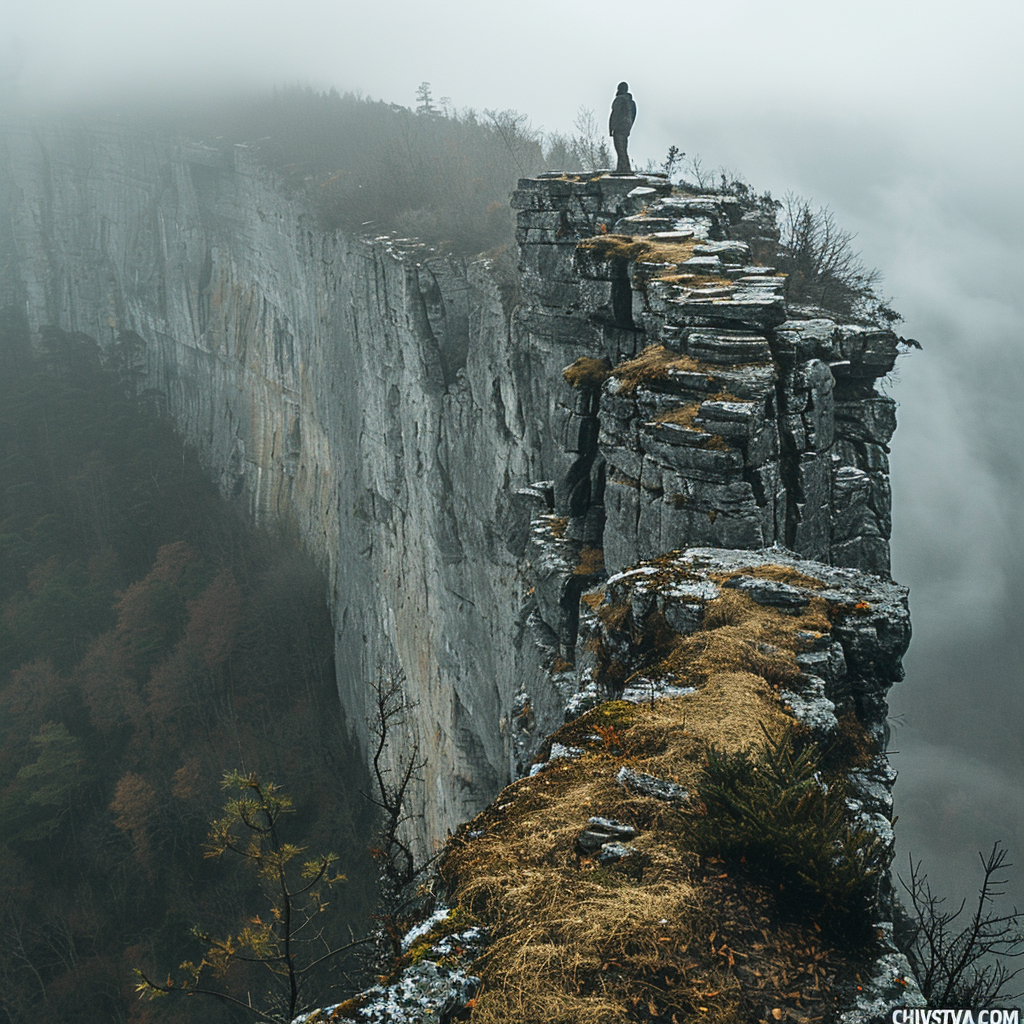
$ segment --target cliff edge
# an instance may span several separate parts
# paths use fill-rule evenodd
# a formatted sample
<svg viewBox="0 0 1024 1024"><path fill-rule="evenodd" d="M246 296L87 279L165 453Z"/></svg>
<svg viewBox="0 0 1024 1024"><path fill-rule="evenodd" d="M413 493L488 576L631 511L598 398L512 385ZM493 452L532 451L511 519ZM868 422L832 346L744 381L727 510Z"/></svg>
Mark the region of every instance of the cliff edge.
<svg viewBox="0 0 1024 1024"><path fill-rule="evenodd" d="M398 678L416 711L391 751L397 764L416 746L427 765L413 801L424 849L457 832L446 862L454 901L479 916L468 849L505 833L493 815L533 806L527 794L603 757L589 797L558 802L565 819L533 830L530 856L584 873L608 869L609 888L694 884L700 850L679 845L699 810L621 781L639 777L699 797L709 748L731 757L763 736L778 744L789 723L824 756L841 736L843 755L826 766L850 817L885 843L891 810L884 747L885 696L909 637L905 592L888 581L889 499L887 445L895 427L894 404L875 385L894 366L899 340L891 331L786 306L783 277L750 256L759 214L731 195L678 195L658 176L556 175L523 180L511 199L518 212L519 269L511 274L492 261L443 258L412 239L323 234L241 147L204 148L103 124L12 124L7 135L8 296L24 304L31 324L86 332L106 345L129 334L144 342L148 391L200 452L224 491L259 521L294 525L326 572L335 621L340 697L355 728L364 730L372 681ZM883 978L861 1010L856 981L846 988L845 1020L870 1020L874 999L905 998L905 962L882 946L862 976ZM631 1019L665 1019L683 1012L628 989ZM635 839L637 876L601 861L608 845ZM649 711L683 741L668 758L638 718ZM482 824L460 829L509 781L546 762L546 768L500 797ZM500 1001L501 983L486 974L479 1019L501 1019ZM615 957L570 972L571 984L600 987ZM877 870L868 915L885 932L885 870ZM631 830L599 842L579 839L593 817ZM704 973L688 1012L704 1018L718 994ZM609 697L637 710L608 725L590 718ZM799 1000L774 991L758 1012L800 1013ZM691 722L687 704L707 706L701 721L725 723L702 735ZM752 992L759 988L719 951L722 969ZM568 718L587 723L584 732L548 739ZM664 817L676 838L645 849ZM519 902L519 915L537 921L538 907ZM506 919L489 920L493 949ZM594 1020L623 1018L620 1003ZM724 638L727 651L700 660Z"/></svg>

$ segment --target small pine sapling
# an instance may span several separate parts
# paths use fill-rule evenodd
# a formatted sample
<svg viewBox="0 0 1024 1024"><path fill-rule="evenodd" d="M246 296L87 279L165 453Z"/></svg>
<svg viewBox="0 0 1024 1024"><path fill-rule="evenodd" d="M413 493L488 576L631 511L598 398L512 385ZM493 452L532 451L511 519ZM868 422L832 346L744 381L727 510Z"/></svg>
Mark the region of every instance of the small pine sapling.
<svg viewBox="0 0 1024 1024"><path fill-rule="evenodd" d="M292 811L292 801L273 783L236 770L226 773L221 786L230 793L222 817L211 823L205 856L216 859L229 852L243 859L254 873L268 906L264 914L257 914L237 933L219 939L198 926L191 933L207 947L199 960L183 962L184 978L156 982L137 968L137 989L142 997L201 996L244 1009L258 1021L287 1024L308 1006L305 996L314 972L327 961L370 940L353 938L338 946L328 940L323 914L327 909L329 891L346 879L333 868L338 857L331 852L303 860L305 849L283 839L280 820ZM251 988L244 1000L231 992L232 974L248 969L263 975L267 989L254 1002Z"/></svg>

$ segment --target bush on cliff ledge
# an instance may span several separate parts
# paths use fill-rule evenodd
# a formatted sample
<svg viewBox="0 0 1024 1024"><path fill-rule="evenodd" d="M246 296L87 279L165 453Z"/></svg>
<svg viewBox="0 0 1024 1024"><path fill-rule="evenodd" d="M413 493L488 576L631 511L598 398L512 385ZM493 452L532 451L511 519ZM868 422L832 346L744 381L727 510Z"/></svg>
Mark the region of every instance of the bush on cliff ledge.
<svg viewBox="0 0 1024 1024"><path fill-rule="evenodd" d="M865 941L871 926L868 909L877 883L888 862L888 848L876 835L861 827L851 826L842 783L823 781L814 747L799 744L795 730L788 729L775 738L767 733L758 750L723 751L711 745L699 788L703 809L691 821L695 849L704 857L717 857L729 864L740 865L784 894L789 904L813 914L830 934L848 941Z"/></svg>

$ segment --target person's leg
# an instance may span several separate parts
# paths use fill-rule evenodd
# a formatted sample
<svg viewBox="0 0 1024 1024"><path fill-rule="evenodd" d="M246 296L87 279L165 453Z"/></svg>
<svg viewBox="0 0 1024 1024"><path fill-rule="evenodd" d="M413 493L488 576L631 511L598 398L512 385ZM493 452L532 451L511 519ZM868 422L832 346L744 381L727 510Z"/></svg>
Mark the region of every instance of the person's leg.
<svg viewBox="0 0 1024 1024"><path fill-rule="evenodd" d="M627 172L631 171L627 150L628 136L629 132L623 132L619 131L612 134L617 158L617 165L616 170L619 172Z"/></svg>

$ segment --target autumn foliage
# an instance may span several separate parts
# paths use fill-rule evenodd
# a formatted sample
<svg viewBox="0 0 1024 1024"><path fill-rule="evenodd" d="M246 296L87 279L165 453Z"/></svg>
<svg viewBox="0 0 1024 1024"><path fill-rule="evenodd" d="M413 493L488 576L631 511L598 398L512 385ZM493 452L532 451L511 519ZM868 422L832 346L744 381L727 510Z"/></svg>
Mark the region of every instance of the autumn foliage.
<svg viewBox="0 0 1024 1024"><path fill-rule="evenodd" d="M0 1024L235 1020L228 1008L153 1007L137 1000L131 967L179 961L192 925L200 921L221 933L238 933L253 902L253 879L236 866L203 860L201 850L209 821L221 811L220 778L238 765L279 781L295 799L292 825L299 844L337 850L352 882L332 924L347 938L349 924L361 933L371 908L373 867L363 848L372 824L360 794L368 789L335 695L332 626L324 602L324 581L294 545L255 534L223 503L179 438L144 409L135 341L128 335L104 355L90 338L46 330L42 353L29 355L24 324L8 309L0 314L0 826ZM344 979L327 971L324 989Z"/></svg>

